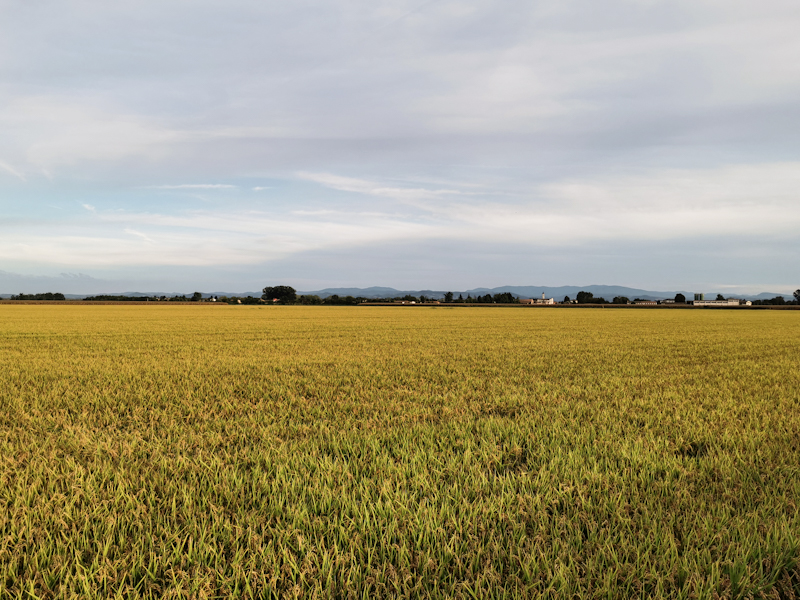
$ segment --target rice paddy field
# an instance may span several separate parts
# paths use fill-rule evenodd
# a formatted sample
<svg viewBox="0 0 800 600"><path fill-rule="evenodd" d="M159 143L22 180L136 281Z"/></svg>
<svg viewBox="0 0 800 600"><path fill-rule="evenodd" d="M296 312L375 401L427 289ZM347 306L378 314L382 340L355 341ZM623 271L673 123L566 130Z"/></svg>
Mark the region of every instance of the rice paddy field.
<svg viewBox="0 0 800 600"><path fill-rule="evenodd" d="M0 306L0 598L800 598L800 311L635 310L407 307L32 306Z"/></svg>

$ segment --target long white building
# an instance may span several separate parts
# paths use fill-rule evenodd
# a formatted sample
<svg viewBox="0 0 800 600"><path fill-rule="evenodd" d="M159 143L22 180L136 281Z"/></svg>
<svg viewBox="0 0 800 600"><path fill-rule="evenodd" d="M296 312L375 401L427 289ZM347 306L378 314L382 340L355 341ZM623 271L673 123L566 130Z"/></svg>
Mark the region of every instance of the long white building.
<svg viewBox="0 0 800 600"><path fill-rule="evenodd" d="M691 303L696 306L723 307L745 305L749 305L753 304L749 301L744 301L737 299L730 298L726 300L706 300L702 299L698 300L695 300Z"/></svg>

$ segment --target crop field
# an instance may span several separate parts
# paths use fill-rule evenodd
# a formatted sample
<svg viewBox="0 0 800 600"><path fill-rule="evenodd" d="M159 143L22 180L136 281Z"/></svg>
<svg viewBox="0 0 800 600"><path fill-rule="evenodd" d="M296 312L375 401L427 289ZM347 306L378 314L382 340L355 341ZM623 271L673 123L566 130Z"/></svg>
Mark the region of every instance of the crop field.
<svg viewBox="0 0 800 600"><path fill-rule="evenodd" d="M374 307L33 306L0 306L0 598L538 598L799 598L800 581L800 311L760 311Z"/></svg>

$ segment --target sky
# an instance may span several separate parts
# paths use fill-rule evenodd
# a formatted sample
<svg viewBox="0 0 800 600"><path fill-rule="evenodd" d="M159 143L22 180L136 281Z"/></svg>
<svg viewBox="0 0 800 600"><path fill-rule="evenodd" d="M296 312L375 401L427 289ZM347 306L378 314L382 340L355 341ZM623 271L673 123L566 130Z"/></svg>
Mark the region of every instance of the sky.
<svg viewBox="0 0 800 600"><path fill-rule="evenodd" d="M509 285L625 285L642 289L789 293L800 286L800 8L798 0L560 0L464 0L186 1L0 0L0 293L59 291L64 293L256 291L267 285L291 285L299 290L375 285L407 289L463 289Z"/></svg>

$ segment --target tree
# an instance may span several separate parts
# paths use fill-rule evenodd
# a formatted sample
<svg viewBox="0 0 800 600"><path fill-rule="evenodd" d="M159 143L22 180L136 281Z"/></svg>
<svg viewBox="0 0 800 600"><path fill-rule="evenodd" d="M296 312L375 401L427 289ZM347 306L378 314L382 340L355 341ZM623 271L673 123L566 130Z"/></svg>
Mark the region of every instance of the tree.
<svg viewBox="0 0 800 600"><path fill-rule="evenodd" d="M262 291L262 299L268 302L272 302L276 298L281 304L292 304L296 302L297 297L295 289L289 286L276 286L274 287L265 287Z"/></svg>
<svg viewBox="0 0 800 600"><path fill-rule="evenodd" d="M580 304L588 303L592 303L594 299L593 293L589 292L581 291L577 293L577 302Z"/></svg>
<svg viewBox="0 0 800 600"><path fill-rule="evenodd" d="M571 301L569 297L570 296L565 296L563 302L565 304L569 304Z"/></svg>
<svg viewBox="0 0 800 600"><path fill-rule="evenodd" d="M341 297L335 294L334 294L322 300L322 304L329 305L355 305L359 303L358 299L350 296Z"/></svg>
<svg viewBox="0 0 800 600"><path fill-rule="evenodd" d="M453 293L449 291L445 293L444 298L444 302L449 303L453 302Z"/></svg>
<svg viewBox="0 0 800 600"><path fill-rule="evenodd" d="M725 301L725 299L721 294L717 294L716 299L716 301Z"/></svg>
<svg viewBox="0 0 800 600"><path fill-rule="evenodd" d="M675 303L685 303L686 299L684 295L680 293L677 293L674 299Z"/></svg>
<svg viewBox="0 0 800 600"><path fill-rule="evenodd" d="M800 303L800 289L797 289L793 294L794 297L796 302L799 303Z"/></svg>
<svg viewBox="0 0 800 600"><path fill-rule="evenodd" d="M493 302L498 303L516 303L516 298L509 292L504 293L500 293L493 296Z"/></svg>
<svg viewBox="0 0 800 600"><path fill-rule="evenodd" d="M622 296L618 296L614 298L612 302L614 304L629 304L630 300L626 297Z"/></svg>
<svg viewBox="0 0 800 600"><path fill-rule="evenodd" d="M754 305L785 305L786 303L785 299L781 296L777 296L774 298L770 299L756 300L751 303Z"/></svg>
<svg viewBox="0 0 800 600"><path fill-rule="evenodd" d="M191 298L191 301L196 302L200 301L202 298L202 294L199 292L194 292Z"/></svg>
<svg viewBox="0 0 800 600"><path fill-rule="evenodd" d="M464 301L463 296L462 294L459 294L458 300L459 302L463 302ZM797 291L800 292L800 290Z"/></svg>

